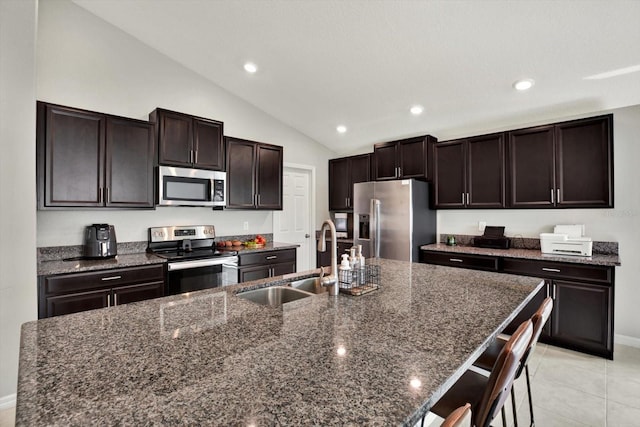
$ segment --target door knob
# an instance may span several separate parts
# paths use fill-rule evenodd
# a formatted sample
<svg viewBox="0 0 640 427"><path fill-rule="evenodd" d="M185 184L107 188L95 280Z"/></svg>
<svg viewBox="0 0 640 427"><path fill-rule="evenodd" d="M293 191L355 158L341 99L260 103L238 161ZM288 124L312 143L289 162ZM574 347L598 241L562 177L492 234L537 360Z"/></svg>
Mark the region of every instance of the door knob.
<svg viewBox="0 0 640 427"><path fill-rule="evenodd" d="M309 238L311 236L309 234L305 234L305 238Z"/></svg>

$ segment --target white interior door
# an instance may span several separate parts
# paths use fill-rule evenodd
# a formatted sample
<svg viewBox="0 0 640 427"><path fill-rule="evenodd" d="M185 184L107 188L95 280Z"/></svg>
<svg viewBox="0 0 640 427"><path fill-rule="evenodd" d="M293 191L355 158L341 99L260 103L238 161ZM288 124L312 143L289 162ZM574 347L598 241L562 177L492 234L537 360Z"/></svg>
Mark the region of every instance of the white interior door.
<svg viewBox="0 0 640 427"><path fill-rule="evenodd" d="M274 225L274 241L300 245L297 249L297 272L304 271L315 268L315 252L312 245L315 240L312 228L314 223L313 214L314 210L313 203L315 199L314 174L314 168L305 166L289 166L285 164L283 171L283 211L274 211L273 217Z"/></svg>

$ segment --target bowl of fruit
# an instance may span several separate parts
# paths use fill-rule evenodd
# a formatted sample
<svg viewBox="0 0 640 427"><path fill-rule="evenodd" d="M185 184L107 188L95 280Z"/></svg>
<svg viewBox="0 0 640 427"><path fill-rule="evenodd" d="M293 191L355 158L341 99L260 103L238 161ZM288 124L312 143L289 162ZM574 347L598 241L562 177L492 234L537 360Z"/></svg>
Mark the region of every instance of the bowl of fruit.
<svg viewBox="0 0 640 427"><path fill-rule="evenodd" d="M259 235L257 235L254 239L244 242L244 245L248 248L253 248L262 247L266 244L266 240L263 236Z"/></svg>

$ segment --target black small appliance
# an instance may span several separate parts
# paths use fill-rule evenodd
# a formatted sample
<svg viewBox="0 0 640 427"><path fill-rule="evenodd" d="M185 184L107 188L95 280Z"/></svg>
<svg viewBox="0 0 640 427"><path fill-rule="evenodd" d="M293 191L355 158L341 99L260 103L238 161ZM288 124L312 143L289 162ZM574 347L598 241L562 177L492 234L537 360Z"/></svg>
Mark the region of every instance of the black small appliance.
<svg viewBox="0 0 640 427"><path fill-rule="evenodd" d="M483 236L478 236L473 239L473 246L478 247L500 249L510 249L510 239L504 236L504 226L486 226L484 232Z"/></svg>
<svg viewBox="0 0 640 427"><path fill-rule="evenodd" d="M109 258L117 256L117 245L115 229L113 225L105 224L93 224L86 227L84 240L83 255L86 258Z"/></svg>

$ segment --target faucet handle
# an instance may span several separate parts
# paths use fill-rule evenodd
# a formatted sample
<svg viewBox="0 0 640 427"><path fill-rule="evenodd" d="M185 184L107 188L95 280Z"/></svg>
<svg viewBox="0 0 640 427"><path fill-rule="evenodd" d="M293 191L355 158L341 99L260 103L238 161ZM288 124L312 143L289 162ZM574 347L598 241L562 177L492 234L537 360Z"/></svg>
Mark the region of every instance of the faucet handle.
<svg viewBox="0 0 640 427"><path fill-rule="evenodd" d="M320 279L322 279L325 273L324 271L324 267L322 265L320 268Z"/></svg>

